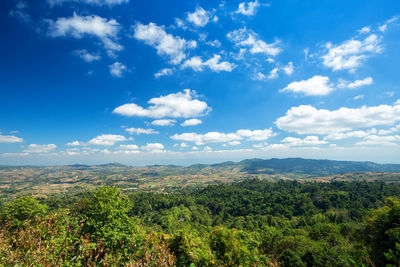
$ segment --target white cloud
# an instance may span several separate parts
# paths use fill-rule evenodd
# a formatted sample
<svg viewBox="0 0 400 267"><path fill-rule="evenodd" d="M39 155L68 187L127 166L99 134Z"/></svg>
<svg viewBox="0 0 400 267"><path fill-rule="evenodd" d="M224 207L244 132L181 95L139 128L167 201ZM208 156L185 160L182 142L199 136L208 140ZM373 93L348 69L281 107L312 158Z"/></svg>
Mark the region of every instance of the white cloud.
<svg viewBox="0 0 400 267"><path fill-rule="evenodd" d="M166 68L162 69L158 72L154 74L155 79L156 78L159 78L163 76L168 76L173 74L173 69L169 68Z"/></svg>
<svg viewBox="0 0 400 267"><path fill-rule="evenodd" d="M168 34L162 26L158 26L154 23L149 23L148 25L144 25L138 22L134 27L134 38L142 41L156 49L158 54L162 56L168 56L170 59L170 63L176 65L178 64L187 57L186 52L187 49L191 49L196 47L197 43L194 41L188 41L178 36L173 36L172 34Z"/></svg>
<svg viewBox="0 0 400 267"><path fill-rule="evenodd" d="M294 71L293 62L289 62L288 65L282 67L282 69L285 73L285 74L289 75L289 76L293 74Z"/></svg>
<svg viewBox="0 0 400 267"><path fill-rule="evenodd" d="M364 95L358 95L353 98L355 100L359 100L364 98Z"/></svg>
<svg viewBox="0 0 400 267"><path fill-rule="evenodd" d="M218 55L214 54L214 56L208 60L204 62L202 61L201 57L197 56L191 58L187 60L182 64L181 68L184 69L189 67L193 69L195 71L203 71L204 67L208 67L211 70L216 72L225 71L230 72L237 66L233 63L229 63L231 62L225 61L219 62L221 57L222 56Z"/></svg>
<svg viewBox="0 0 400 267"><path fill-rule="evenodd" d="M368 26L366 26L357 31L360 33L361 34L369 33L371 30L372 29Z"/></svg>
<svg viewBox="0 0 400 267"><path fill-rule="evenodd" d="M126 71L127 71L127 67L123 64L119 62L112 63L114 64L109 65L110 73L113 77L116 77L121 78Z"/></svg>
<svg viewBox="0 0 400 267"><path fill-rule="evenodd" d="M339 132L332 133L325 137L324 136L324 140L341 140L349 138L362 138L367 136L371 134L374 134L378 131L375 129L370 129L372 130L364 131L360 131L362 130L357 131L343 132L345 133Z"/></svg>
<svg viewBox="0 0 400 267"><path fill-rule="evenodd" d="M67 146L82 146L86 144L83 143L78 141L74 141L72 142L66 143Z"/></svg>
<svg viewBox="0 0 400 267"><path fill-rule="evenodd" d="M158 119L160 120L155 120L151 122L152 125L161 126L171 126L175 125L176 121L177 120L169 119Z"/></svg>
<svg viewBox="0 0 400 267"><path fill-rule="evenodd" d="M379 31L384 32L387 30L389 24L390 24L398 20L398 17L392 17L391 19L387 20L384 24L379 27Z"/></svg>
<svg viewBox="0 0 400 267"><path fill-rule="evenodd" d="M99 38L103 43L104 48L111 53L122 50L124 46L122 46L116 42L118 33L120 28L120 24L114 19L108 20L99 16L95 15L87 16L80 16L74 13L72 17L68 18L59 18L55 21L47 20L49 24L49 35L53 37L68 37L70 36L74 38L80 39L86 36L93 36Z"/></svg>
<svg viewBox="0 0 400 267"><path fill-rule="evenodd" d="M210 20L212 15L211 12L209 12L200 7L196 7L195 11L192 13L188 13L187 17L187 21L193 24L198 27L204 27Z"/></svg>
<svg viewBox="0 0 400 267"><path fill-rule="evenodd" d="M190 133L176 134L172 136L171 135L171 139L179 141L193 142L197 145L202 145L208 143L217 143L221 142L223 143L242 139L242 137L234 133L224 134L226 133L213 132L209 132L205 134L199 134L195 133Z"/></svg>
<svg viewBox="0 0 400 267"><path fill-rule="evenodd" d="M193 142L197 145L201 145L209 143L228 143L233 141L237 141L241 140L245 138L251 141L261 140L265 140L270 137L275 135L271 129L257 130L252 130L242 129L232 133L209 132L205 134L190 133L176 134L170 137L172 138L170 139L189 142Z"/></svg>
<svg viewBox="0 0 400 267"><path fill-rule="evenodd" d="M140 128L126 128L125 131L129 132L131 134L138 134L136 135L145 134L159 134L159 132L155 130L150 128L146 129Z"/></svg>
<svg viewBox="0 0 400 267"><path fill-rule="evenodd" d="M198 119L187 119L189 120L185 120L182 124L181 122L181 126L185 127L188 126L193 126L197 125L202 124L202 121Z"/></svg>
<svg viewBox="0 0 400 267"><path fill-rule="evenodd" d="M316 75L315 76L307 80L305 80L297 82L293 82L283 89L280 90L280 92L285 92L290 91L296 93L302 93L307 96L311 96L326 95L333 91L334 90L329 83L329 77L328 77Z"/></svg>
<svg viewBox="0 0 400 267"><path fill-rule="evenodd" d="M391 134L395 132L399 132L400 130L400 124L397 125L388 129L380 129L378 132L379 135L386 135Z"/></svg>
<svg viewBox="0 0 400 267"><path fill-rule="evenodd" d="M272 69L267 77L269 79L274 79L278 78L278 73L279 69L277 68L273 68L275 69Z"/></svg>
<svg viewBox="0 0 400 267"><path fill-rule="evenodd" d="M44 145L36 144L30 144L27 148L23 150L23 153L48 153L56 149L56 145L54 144L42 144Z"/></svg>
<svg viewBox="0 0 400 267"><path fill-rule="evenodd" d="M284 138L281 142L286 144L290 146L309 146L318 145L327 144L327 142L323 140L319 140L319 137L317 136L308 136L303 139L299 138L289 137Z"/></svg>
<svg viewBox="0 0 400 267"><path fill-rule="evenodd" d="M400 121L400 107L399 103L394 105L382 105L369 107L365 106L358 108L350 108L342 107L337 110L332 111L324 109L318 109L309 105L302 105L297 107L293 107L287 111L285 116L279 118L275 123L279 129L295 132L301 134L329 134L337 132L341 132L350 131L354 129L372 127L380 125L393 125L398 121Z"/></svg>
<svg viewBox="0 0 400 267"><path fill-rule="evenodd" d="M400 135L388 136L369 135L364 138L364 140L357 142L356 145L378 145L395 146L400 144Z"/></svg>
<svg viewBox="0 0 400 267"><path fill-rule="evenodd" d="M126 145L120 145L119 144L118 149L129 150L138 150L139 148L137 145L133 144L128 144Z"/></svg>
<svg viewBox="0 0 400 267"><path fill-rule="evenodd" d="M268 139L268 138L277 135L272 131L271 127L270 129L258 130L252 130L242 129L237 131L236 133L241 136L244 137L248 138L249 140L256 141L260 141Z"/></svg>
<svg viewBox="0 0 400 267"><path fill-rule="evenodd" d="M93 54L89 53L86 49L82 49L80 50L76 50L75 49L74 54L78 56L83 60L88 63L90 63L94 61L97 61L101 59L101 56L97 54Z"/></svg>
<svg viewBox="0 0 400 267"><path fill-rule="evenodd" d="M244 27L244 28L239 29L228 33L227 36L230 41L234 42L235 45L239 47L249 47L250 53L254 54L261 53L271 56L275 56L281 52L281 48L278 48L279 40L271 44L269 44L259 39L258 38L257 34L250 30Z"/></svg>
<svg viewBox="0 0 400 267"><path fill-rule="evenodd" d="M189 146L185 143L183 141L180 145L181 148L185 148Z"/></svg>
<svg viewBox="0 0 400 267"><path fill-rule="evenodd" d="M336 71L337 70L348 70L353 71L359 67L367 58L373 54L379 53L383 50L380 45L380 38L375 34L371 34L363 40L356 40L354 39L348 40L338 45L334 45L331 43L327 43L325 47L327 51L327 53L321 57L325 66L331 68Z"/></svg>
<svg viewBox="0 0 400 267"><path fill-rule="evenodd" d="M221 42L219 40L215 40L213 41L207 41L206 44L212 47L220 48L219 47L221 46Z"/></svg>
<svg viewBox="0 0 400 267"><path fill-rule="evenodd" d="M266 79L267 78L262 72L258 72L252 76L253 81L254 80L258 80L261 81Z"/></svg>
<svg viewBox="0 0 400 267"><path fill-rule="evenodd" d="M339 84L338 85L339 88L352 88L350 89L356 88L367 85L369 85L373 84L373 78L371 77L367 77L367 78L360 80L355 80L354 82L350 82L345 80L340 80Z"/></svg>
<svg viewBox="0 0 400 267"><path fill-rule="evenodd" d="M254 79L254 76L253 79L260 80L270 79L274 79L278 78L279 74L279 72L283 72L282 71L287 75L289 76L293 74L294 71L293 62L289 62L288 65L284 66L278 66L272 69L267 77L265 77L265 75L259 72L261 75L257 75Z"/></svg>
<svg viewBox="0 0 400 267"><path fill-rule="evenodd" d="M23 139L16 136L8 135L2 135L0 132L0 143L19 143L23 142Z"/></svg>
<svg viewBox="0 0 400 267"><path fill-rule="evenodd" d="M239 141L232 141L227 143L232 146L240 145L242 143Z"/></svg>
<svg viewBox="0 0 400 267"><path fill-rule="evenodd" d="M238 10L235 11L235 13L239 13L243 15L250 16L255 15L258 7L260 6L260 4L257 0L253 2L241 2L238 7Z"/></svg>
<svg viewBox="0 0 400 267"><path fill-rule="evenodd" d="M111 146L118 142L126 141L127 139L126 137L121 135L107 134L103 134L92 139L86 144L90 145L94 145Z"/></svg>
<svg viewBox="0 0 400 267"><path fill-rule="evenodd" d="M164 145L160 143L147 143L146 145L141 147L141 149L142 149L149 152L154 153L161 153L165 152L164 147Z"/></svg>
<svg viewBox="0 0 400 267"><path fill-rule="evenodd" d="M157 98L152 98L147 102L151 105L147 108L144 108L133 103L125 104L114 109L113 113L114 113L126 116L135 116L155 118L171 117L176 118L186 118L195 117L199 116L206 115L210 109L206 102L195 99L192 98L196 96L196 92L194 90L186 89L182 92L179 92L175 94L170 94L165 96L161 96Z"/></svg>

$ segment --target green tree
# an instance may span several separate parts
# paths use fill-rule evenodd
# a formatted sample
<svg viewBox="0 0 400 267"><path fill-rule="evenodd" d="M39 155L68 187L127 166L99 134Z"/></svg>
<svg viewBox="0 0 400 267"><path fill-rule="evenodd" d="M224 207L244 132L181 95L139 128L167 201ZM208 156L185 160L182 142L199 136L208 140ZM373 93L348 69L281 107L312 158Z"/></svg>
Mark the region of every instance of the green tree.
<svg viewBox="0 0 400 267"><path fill-rule="evenodd" d="M90 234L95 241L101 241L105 243L106 247L113 248L122 248L129 244L132 236L136 231L138 227L133 223L132 219L128 217L127 213L130 208L128 200L122 195L120 190L116 187L112 187L102 186L95 191L81 203L80 211L83 221L83 232Z"/></svg>
<svg viewBox="0 0 400 267"><path fill-rule="evenodd" d="M373 259L377 265L382 266L386 264L395 264L398 259L395 255L399 255L399 246L396 244L400 243L400 199L393 197L389 197L386 201L385 205L381 208L371 211L365 219L364 223L365 225L364 233Z"/></svg>
<svg viewBox="0 0 400 267"><path fill-rule="evenodd" d="M5 215L6 219L10 221L12 227L17 227L21 225L23 221L28 220L33 220L39 216L43 216L46 212L47 206L42 204L36 199L30 196L25 196L19 198L8 204L5 208Z"/></svg>
<svg viewBox="0 0 400 267"><path fill-rule="evenodd" d="M289 249L287 249L279 256L278 260L281 264L282 267L306 267L306 265L302 260L298 254L297 254L293 251Z"/></svg>

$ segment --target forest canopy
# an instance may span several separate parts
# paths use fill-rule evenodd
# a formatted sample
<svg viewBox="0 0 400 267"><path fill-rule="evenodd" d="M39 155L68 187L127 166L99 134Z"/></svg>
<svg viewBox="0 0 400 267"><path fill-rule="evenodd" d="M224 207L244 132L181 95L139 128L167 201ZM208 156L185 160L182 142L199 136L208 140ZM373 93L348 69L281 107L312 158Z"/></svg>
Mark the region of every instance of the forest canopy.
<svg viewBox="0 0 400 267"><path fill-rule="evenodd" d="M95 190L70 195L58 194L40 198L25 196L3 203L1 210L0 261L3 265L112 266L124 265L137 266L263 266L269 265L292 266L400 266L400 187L392 184L359 182L301 183L294 181L269 182L253 179L238 183L213 185L198 189L183 189L172 194L141 192L125 194L116 187L102 186Z"/></svg>

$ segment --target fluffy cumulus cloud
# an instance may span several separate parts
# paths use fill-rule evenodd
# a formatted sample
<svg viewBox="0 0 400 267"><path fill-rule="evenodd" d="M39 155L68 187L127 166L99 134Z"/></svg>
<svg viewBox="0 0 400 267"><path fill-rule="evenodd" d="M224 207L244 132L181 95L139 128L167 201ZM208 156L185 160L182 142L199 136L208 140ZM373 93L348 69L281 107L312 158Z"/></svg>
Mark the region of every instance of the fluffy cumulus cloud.
<svg viewBox="0 0 400 267"><path fill-rule="evenodd" d="M90 145L94 145L111 146L118 142L126 141L127 139L126 137L121 135L107 134L103 134L92 139L86 144Z"/></svg>
<svg viewBox="0 0 400 267"><path fill-rule="evenodd" d="M257 9L260 5L259 1L257 0L253 2L241 2L238 7L238 9L234 12L236 13L243 14L241 15L251 16L256 14Z"/></svg>
<svg viewBox="0 0 400 267"><path fill-rule="evenodd" d="M208 24L212 17L212 13L203 9L202 7L196 7L195 11L192 13L188 13L187 16L186 20L194 25L198 27L203 27Z"/></svg>
<svg viewBox="0 0 400 267"><path fill-rule="evenodd" d="M144 108L133 103L125 104L114 109L113 113L125 116L134 116L156 118L170 117L177 118L187 118L201 116L207 114L210 109L207 104L207 103L194 98L196 95L195 91L186 88L183 92L179 92L175 94L171 94L150 99L148 102L151 106Z"/></svg>
<svg viewBox="0 0 400 267"><path fill-rule="evenodd" d="M19 143L23 142L23 139L16 136L10 135L2 135L0 131L0 143Z"/></svg>
<svg viewBox="0 0 400 267"><path fill-rule="evenodd" d="M171 119L158 119L160 120L155 120L151 122L152 125L159 126L171 126L175 125L176 121L177 120Z"/></svg>
<svg viewBox="0 0 400 267"><path fill-rule="evenodd" d="M112 63L114 64L109 65L110 74L114 77L115 77L119 78L123 76L123 74L127 71L127 67L123 64L119 62Z"/></svg>
<svg viewBox="0 0 400 267"><path fill-rule="evenodd" d="M136 135L145 134L159 134L159 132L155 130L150 128L146 129L140 128L127 128L124 130L131 134L138 134Z"/></svg>
<svg viewBox="0 0 400 267"><path fill-rule="evenodd" d="M67 146L81 146L85 145L85 144L79 141L74 141L66 143Z"/></svg>
<svg viewBox="0 0 400 267"><path fill-rule="evenodd" d="M340 80L339 84L338 85L339 88L350 88L352 89L357 88L359 87L373 84L373 78L371 77L367 77L367 78L359 80L354 80L356 81L351 82L344 80Z"/></svg>
<svg viewBox="0 0 400 267"><path fill-rule="evenodd" d="M155 23L149 23L148 25L144 25L138 22L134 27L134 33L133 37L138 40L142 41L148 45L154 47L159 55L169 57L171 64L178 64L187 57L186 52L187 49L191 49L196 47L197 43L194 41L188 41L180 37L169 34L165 31L164 27L156 25Z"/></svg>
<svg viewBox="0 0 400 267"><path fill-rule="evenodd" d="M71 37L75 38L80 39L86 36L99 38L103 43L104 47L109 53L113 53L116 51L121 51L123 48L123 46L117 43L118 36L117 36L120 29L120 24L114 19L108 20L99 16L95 15L85 16L80 16L74 13L72 17L66 18L59 18L55 21L51 20L48 20L49 26L49 35L52 37Z"/></svg>
<svg viewBox="0 0 400 267"><path fill-rule="evenodd" d="M227 34L228 39L234 43L238 47L245 47L249 49L250 53L255 54L262 53L271 56L276 56L281 52L281 48L277 47L280 41L278 40L273 43L269 44L259 39L258 35L252 31L244 27L240 29L232 31Z"/></svg>
<svg viewBox="0 0 400 267"><path fill-rule="evenodd" d="M225 71L230 72L236 67L236 65L227 61L224 61L220 62L220 60L221 56L219 55L214 54L214 56L208 60L203 62L201 58L202 57L196 56L191 58L185 61L181 66L182 69L188 68L192 68L195 71L203 71L205 66L206 67L215 72Z"/></svg>
<svg viewBox="0 0 400 267"><path fill-rule="evenodd" d="M245 139L253 141L258 140L265 140L274 135L272 129L258 130L252 130L242 129L232 133L209 132L205 134L191 133L176 134L170 137L171 139L179 141L193 142L197 145L203 145L209 143L227 143L240 140Z"/></svg>
<svg viewBox="0 0 400 267"><path fill-rule="evenodd" d="M91 63L95 61L98 61L102 58L101 57L100 55L88 52L86 49L83 49L79 50L75 50L73 53L78 56L83 60L88 63Z"/></svg>
<svg viewBox="0 0 400 267"><path fill-rule="evenodd" d="M160 143L147 143L146 145L141 147L141 149L152 153L161 153L165 152L164 147L164 145Z"/></svg>
<svg viewBox="0 0 400 267"><path fill-rule="evenodd" d="M66 2L71 2L89 4L101 6L105 5L110 6L127 3L130 1L128 0L48 0L48 3L52 6L56 5L60 5Z"/></svg>
<svg viewBox="0 0 400 267"><path fill-rule="evenodd" d="M185 127L188 126L193 126L197 125L202 124L202 121L199 119L187 119L189 120L185 120L182 124L181 122L181 126Z"/></svg>
<svg viewBox="0 0 400 267"><path fill-rule="evenodd" d="M265 140L275 135L271 128L270 129L258 130L252 130L242 129L237 131L236 133L241 136L244 137L248 138L250 140L254 141L258 141Z"/></svg>
<svg viewBox="0 0 400 267"><path fill-rule="evenodd" d="M286 87L280 90L280 92L286 92L301 93L307 96L319 96L326 95L333 91L334 89L329 83L329 77L316 75L311 78L310 79L291 83Z"/></svg>
<svg viewBox="0 0 400 267"><path fill-rule="evenodd" d="M318 136L308 136L304 138L304 139L292 137L288 137L284 138L281 142L290 146L311 146L327 144L329 142L323 141L325 140L320 140Z"/></svg>
<svg viewBox="0 0 400 267"><path fill-rule="evenodd" d="M393 125L400 120L400 104L396 104L392 105L383 105L367 107L366 105L359 108L349 108L343 107L336 110L318 109L310 105L303 105L296 107L292 107L284 116L279 118L275 123L278 128L284 130L301 134L331 134L337 132L343 132L350 131L354 129L367 128L378 126Z"/></svg>
<svg viewBox="0 0 400 267"><path fill-rule="evenodd" d="M371 34L363 40L358 40L354 39L348 40L338 45L334 45L330 43L325 44L326 54L322 55L321 57L325 66L331 68L336 71L337 70L348 70L353 71L357 69L367 58L374 54L378 53L382 51L380 44L380 38L375 34Z"/></svg>
<svg viewBox="0 0 400 267"><path fill-rule="evenodd" d="M56 145L54 144L30 144L27 148L23 150L23 153L33 153L42 154L49 153L55 150L56 149Z"/></svg>
<svg viewBox="0 0 400 267"><path fill-rule="evenodd" d="M119 145L118 148L124 150L138 150L139 148L137 145L133 144L129 144L125 145Z"/></svg>

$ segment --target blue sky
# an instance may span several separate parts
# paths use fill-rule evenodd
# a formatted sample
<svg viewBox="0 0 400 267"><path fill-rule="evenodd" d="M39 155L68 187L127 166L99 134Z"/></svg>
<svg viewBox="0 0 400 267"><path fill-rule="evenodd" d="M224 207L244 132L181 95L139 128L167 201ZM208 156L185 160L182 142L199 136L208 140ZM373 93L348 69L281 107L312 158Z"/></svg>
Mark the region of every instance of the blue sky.
<svg viewBox="0 0 400 267"><path fill-rule="evenodd" d="M241 1L40 0L36 1L7 1L0 2L0 74L0 164L56 164L121 162L134 165L207 163L248 158L296 157L370 161L386 163L400 163L400 18L400 3L396 1L323 1L319 0Z"/></svg>

